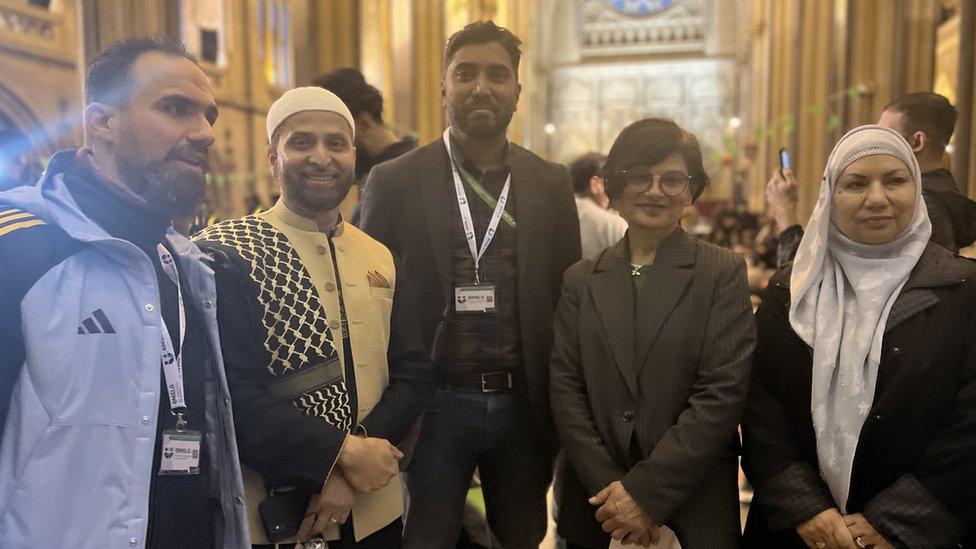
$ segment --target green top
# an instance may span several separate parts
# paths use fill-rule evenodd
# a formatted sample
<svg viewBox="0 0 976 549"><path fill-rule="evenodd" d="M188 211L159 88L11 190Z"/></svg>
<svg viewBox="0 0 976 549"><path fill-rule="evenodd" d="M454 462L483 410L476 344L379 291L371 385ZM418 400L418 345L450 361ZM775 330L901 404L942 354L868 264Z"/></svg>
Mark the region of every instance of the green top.
<svg viewBox="0 0 976 549"><path fill-rule="evenodd" d="M642 265L638 266L631 263L631 270L635 299L635 303L640 295L643 285L646 272L649 265Z"/></svg>

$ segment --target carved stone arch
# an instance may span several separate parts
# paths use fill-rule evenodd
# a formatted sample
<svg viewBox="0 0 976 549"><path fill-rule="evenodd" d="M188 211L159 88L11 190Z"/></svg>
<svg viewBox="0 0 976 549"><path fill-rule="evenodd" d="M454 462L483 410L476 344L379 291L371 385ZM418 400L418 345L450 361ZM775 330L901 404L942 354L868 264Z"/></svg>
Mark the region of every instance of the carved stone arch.
<svg viewBox="0 0 976 549"><path fill-rule="evenodd" d="M34 113L28 105L0 81L0 116L9 121L23 136L26 141L21 152L31 150L40 155L50 155L57 149L57 144L51 137L45 125Z"/></svg>

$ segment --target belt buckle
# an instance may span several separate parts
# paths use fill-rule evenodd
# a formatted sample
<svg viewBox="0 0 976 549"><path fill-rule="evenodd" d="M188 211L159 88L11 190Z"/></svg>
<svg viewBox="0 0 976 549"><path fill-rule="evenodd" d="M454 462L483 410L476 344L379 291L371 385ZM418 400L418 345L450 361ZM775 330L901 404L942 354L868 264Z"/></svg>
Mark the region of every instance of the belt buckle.
<svg viewBox="0 0 976 549"><path fill-rule="evenodd" d="M505 388L487 389L487 375L496 375L502 372L495 372L490 374L486 374L484 373L480 374L481 386L481 393L490 393L499 392L507 389L511 389L513 385L512 374L511 372L504 372L506 377L507 382L507 386Z"/></svg>

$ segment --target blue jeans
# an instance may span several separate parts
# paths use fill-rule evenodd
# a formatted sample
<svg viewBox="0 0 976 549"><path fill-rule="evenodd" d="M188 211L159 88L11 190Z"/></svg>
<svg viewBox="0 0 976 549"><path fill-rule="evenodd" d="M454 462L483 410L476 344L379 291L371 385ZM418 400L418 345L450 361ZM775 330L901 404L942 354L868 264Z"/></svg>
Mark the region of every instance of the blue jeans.
<svg viewBox="0 0 976 549"><path fill-rule="evenodd" d="M409 498L403 541L403 549L452 549L457 542L467 492L476 466L479 471L486 503L488 523L494 535L506 549L536 548L545 535L547 524L545 495L551 480L551 467L537 450L529 417L517 393L474 393L439 391L424 416L420 436L406 475Z"/></svg>

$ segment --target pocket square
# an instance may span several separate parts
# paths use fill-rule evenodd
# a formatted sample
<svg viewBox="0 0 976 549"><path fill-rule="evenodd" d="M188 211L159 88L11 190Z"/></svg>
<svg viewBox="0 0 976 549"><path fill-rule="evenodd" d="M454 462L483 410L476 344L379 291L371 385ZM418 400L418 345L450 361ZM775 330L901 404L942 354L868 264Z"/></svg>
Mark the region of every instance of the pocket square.
<svg viewBox="0 0 976 549"><path fill-rule="evenodd" d="M370 287L376 288L380 288L393 289L389 281L382 274L377 271L368 271L367 276L369 283Z"/></svg>

